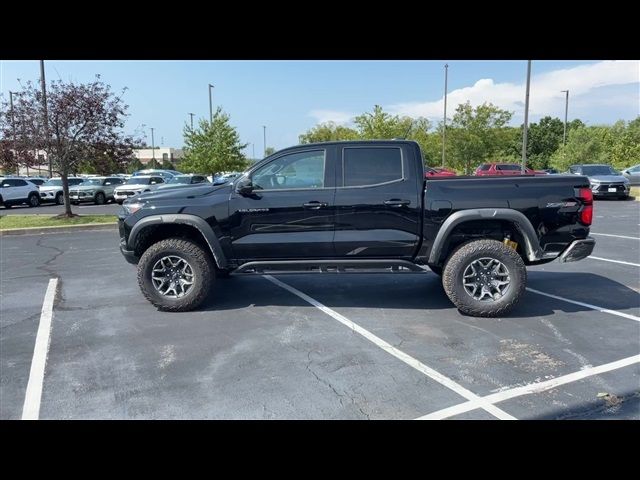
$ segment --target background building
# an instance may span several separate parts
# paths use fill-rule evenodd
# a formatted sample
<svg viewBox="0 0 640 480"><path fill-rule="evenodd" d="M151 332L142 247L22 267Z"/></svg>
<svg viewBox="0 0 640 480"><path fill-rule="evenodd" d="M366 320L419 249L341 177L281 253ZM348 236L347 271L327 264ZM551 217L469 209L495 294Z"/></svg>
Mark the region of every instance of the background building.
<svg viewBox="0 0 640 480"><path fill-rule="evenodd" d="M169 147L156 147L155 149L147 148L138 149L134 150L134 154L143 165L147 166L152 162L154 155L154 149L155 151L155 159L159 166L164 160L169 161L174 164L182 159L183 155L183 150Z"/></svg>

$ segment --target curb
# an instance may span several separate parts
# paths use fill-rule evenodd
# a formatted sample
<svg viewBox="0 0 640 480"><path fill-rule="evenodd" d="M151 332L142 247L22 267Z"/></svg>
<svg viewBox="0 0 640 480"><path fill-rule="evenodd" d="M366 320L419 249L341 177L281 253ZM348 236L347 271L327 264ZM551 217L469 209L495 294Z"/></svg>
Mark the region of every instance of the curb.
<svg viewBox="0 0 640 480"><path fill-rule="evenodd" d="M81 224L62 226L37 227L6 229L0 231L0 236L32 234L57 233L61 232L79 230L83 231L88 230L109 230L118 228L118 224L116 223L90 224Z"/></svg>

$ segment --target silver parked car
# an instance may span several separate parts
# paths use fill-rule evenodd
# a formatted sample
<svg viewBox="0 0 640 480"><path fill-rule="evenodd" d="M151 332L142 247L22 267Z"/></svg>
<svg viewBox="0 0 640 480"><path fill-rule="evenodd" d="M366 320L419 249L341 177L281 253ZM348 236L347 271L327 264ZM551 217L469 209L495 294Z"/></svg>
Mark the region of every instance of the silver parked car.
<svg viewBox="0 0 640 480"><path fill-rule="evenodd" d="M82 183L71 188L69 193L71 203L76 204L83 202L92 202L98 205L104 204L111 200L114 200L114 191L117 186L123 184L123 179L119 177L93 177L85 179Z"/></svg>
<svg viewBox="0 0 640 480"><path fill-rule="evenodd" d="M622 170L622 174L628 179L631 185L640 185L640 164L633 166Z"/></svg>
<svg viewBox="0 0 640 480"><path fill-rule="evenodd" d="M43 202L54 202L60 206L64 203L62 182L62 178L51 178L39 187L40 199ZM80 177L68 177L68 183L70 191L73 186L80 184L87 179Z"/></svg>
<svg viewBox="0 0 640 480"><path fill-rule="evenodd" d="M132 176L123 184L117 187L114 192L114 198L118 204L122 204L129 197L137 195L143 192L149 192L154 190L166 182L161 176L148 175L150 176Z"/></svg>
<svg viewBox="0 0 640 480"><path fill-rule="evenodd" d="M210 183L204 175L189 174L187 175L175 175L172 179L168 180L165 184L158 187L158 190L162 190L170 188L174 188L183 187L189 185L199 184L206 183Z"/></svg>
<svg viewBox="0 0 640 480"><path fill-rule="evenodd" d="M569 173L588 176L594 198L597 197L612 197L624 199L629 198L630 184L628 179L609 165L603 164L587 164L583 165L572 165L569 169Z"/></svg>

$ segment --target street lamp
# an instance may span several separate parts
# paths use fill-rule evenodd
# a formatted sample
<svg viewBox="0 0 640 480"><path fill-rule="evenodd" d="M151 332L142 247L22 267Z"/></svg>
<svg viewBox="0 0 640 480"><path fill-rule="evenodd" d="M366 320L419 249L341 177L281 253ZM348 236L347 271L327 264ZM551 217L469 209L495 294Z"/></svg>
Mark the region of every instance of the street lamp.
<svg viewBox="0 0 640 480"><path fill-rule="evenodd" d="M528 128L528 119L530 88L531 64L531 60L529 60L527 64L527 77L526 86L525 109L524 115L523 136L522 157L521 170L522 175L525 173L526 163Z"/></svg>
<svg viewBox="0 0 640 480"><path fill-rule="evenodd" d="M190 117L191 130L193 130L193 118L195 114L193 113L187 113L191 116Z"/></svg>
<svg viewBox="0 0 640 480"><path fill-rule="evenodd" d="M155 152L154 137L154 127L150 127L152 140L152 168L156 168Z"/></svg>
<svg viewBox="0 0 640 480"><path fill-rule="evenodd" d="M447 94L448 72L448 64L445 64L445 75L444 98L444 109L443 122L442 145L442 166L444 169L445 163L445 149L446 127L446 123L447 119L446 115L447 107Z"/></svg>
<svg viewBox="0 0 640 480"><path fill-rule="evenodd" d="M263 125L263 143L264 149L263 154L263 158L266 157L266 126Z"/></svg>
<svg viewBox="0 0 640 480"><path fill-rule="evenodd" d="M212 122L213 118L212 99L212 90L214 87L214 85L210 84L208 84L209 90L209 98L210 116L210 122Z"/></svg>
<svg viewBox="0 0 640 480"><path fill-rule="evenodd" d="M566 145L567 122L568 114L568 106L569 94L569 90L563 90L560 92L566 93L565 100L565 117L564 124L563 141L563 145Z"/></svg>

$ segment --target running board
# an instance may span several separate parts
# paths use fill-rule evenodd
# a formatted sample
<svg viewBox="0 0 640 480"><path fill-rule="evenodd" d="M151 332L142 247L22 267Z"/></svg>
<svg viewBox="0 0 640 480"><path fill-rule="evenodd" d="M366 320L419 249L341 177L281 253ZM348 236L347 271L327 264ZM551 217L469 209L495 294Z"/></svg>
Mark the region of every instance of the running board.
<svg viewBox="0 0 640 480"><path fill-rule="evenodd" d="M382 270L388 272L423 272L426 268L411 262L402 260L369 259L371 260L307 260L299 261L293 260L271 261L254 261L243 264L231 272L231 274L261 274L274 272L287 273L352 273L360 271Z"/></svg>

